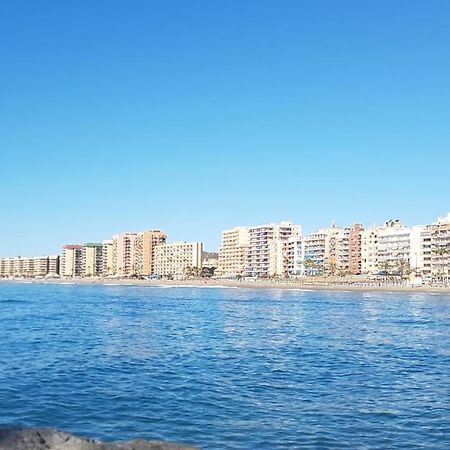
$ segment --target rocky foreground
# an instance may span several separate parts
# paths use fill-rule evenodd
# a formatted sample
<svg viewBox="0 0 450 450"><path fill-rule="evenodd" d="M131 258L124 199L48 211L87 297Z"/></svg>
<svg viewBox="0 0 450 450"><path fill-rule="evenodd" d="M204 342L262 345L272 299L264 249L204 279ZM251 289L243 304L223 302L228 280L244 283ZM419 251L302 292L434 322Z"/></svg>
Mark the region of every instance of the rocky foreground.
<svg viewBox="0 0 450 450"><path fill-rule="evenodd" d="M114 442L106 443L91 439L81 438L65 432L51 429L13 428L0 428L0 450L195 450L192 446L160 441L135 440L126 442Z"/></svg>

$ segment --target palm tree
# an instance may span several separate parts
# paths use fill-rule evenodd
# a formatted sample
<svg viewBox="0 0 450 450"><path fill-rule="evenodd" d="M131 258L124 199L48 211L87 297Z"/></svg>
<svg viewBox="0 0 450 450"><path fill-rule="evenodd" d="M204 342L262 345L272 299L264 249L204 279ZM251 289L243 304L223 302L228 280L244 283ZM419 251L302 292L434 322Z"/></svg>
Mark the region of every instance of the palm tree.
<svg viewBox="0 0 450 450"><path fill-rule="evenodd" d="M444 280L445 260L445 256L449 253L449 249L447 247L443 246L437 246L433 249L433 253L439 258L441 263L441 267L440 274L442 278L442 282Z"/></svg>
<svg viewBox="0 0 450 450"><path fill-rule="evenodd" d="M389 273L391 268L391 264L390 262L386 260L378 264L378 266L381 270L383 274L383 275L387 276Z"/></svg>
<svg viewBox="0 0 450 450"><path fill-rule="evenodd" d="M402 258L397 263L397 268L401 278L403 279L403 278L405 274L409 274L411 271L410 265L408 261L406 259Z"/></svg>
<svg viewBox="0 0 450 450"><path fill-rule="evenodd" d="M313 259L309 259L309 258L304 261L305 272L307 275L311 275L314 270L317 269L318 269L317 264Z"/></svg>
<svg viewBox="0 0 450 450"><path fill-rule="evenodd" d="M329 275L333 276L336 274L337 268L337 263L334 261L330 261L327 265L326 270Z"/></svg>

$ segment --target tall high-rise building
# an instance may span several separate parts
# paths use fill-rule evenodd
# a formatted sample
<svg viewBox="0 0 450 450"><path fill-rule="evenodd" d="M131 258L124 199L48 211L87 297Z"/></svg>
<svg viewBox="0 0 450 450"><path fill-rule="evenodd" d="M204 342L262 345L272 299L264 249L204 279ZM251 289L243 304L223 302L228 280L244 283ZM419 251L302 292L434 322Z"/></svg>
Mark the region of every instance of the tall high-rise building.
<svg viewBox="0 0 450 450"><path fill-rule="evenodd" d="M391 220L378 230L378 249L377 254L378 266L378 270L384 272L397 273L401 271L401 264L405 267L409 266L410 250L410 237L411 229L400 223L400 220Z"/></svg>
<svg viewBox="0 0 450 450"><path fill-rule="evenodd" d="M66 277L75 277L83 275L82 270L82 245L72 245L64 245L62 250L61 261L61 267L60 272L61 276Z"/></svg>
<svg viewBox="0 0 450 450"><path fill-rule="evenodd" d="M115 274L115 266L116 266L114 258L114 249L113 240L104 240L102 243L102 266L103 270L102 275L105 276L111 276Z"/></svg>
<svg viewBox="0 0 450 450"><path fill-rule="evenodd" d="M411 228L410 239L410 255L409 260L410 269L415 277L420 277L427 281L431 280L432 240L432 225L418 225Z"/></svg>
<svg viewBox="0 0 450 450"><path fill-rule="evenodd" d="M354 224L350 227L349 236L349 270L350 274L357 275L362 274L362 251L361 246L363 226L360 224Z"/></svg>
<svg viewBox="0 0 450 450"><path fill-rule="evenodd" d="M379 272L378 259L378 236L379 228L374 225L366 229L361 232L361 272L366 275L378 273Z"/></svg>
<svg viewBox="0 0 450 450"><path fill-rule="evenodd" d="M282 252L278 257L278 263L281 264L281 268L278 268L277 272L287 277L296 277L305 275L305 253L304 240L302 236L294 236L285 241L284 240L282 247L278 247Z"/></svg>
<svg viewBox="0 0 450 450"><path fill-rule="evenodd" d="M113 272L119 276L146 276L155 273L155 248L166 243L167 234L159 230L150 229L140 232L129 232L120 234L113 236L113 257L114 263L113 268Z"/></svg>
<svg viewBox="0 0 450 450"><path fill-rule="evenodd" d="M283 252L284 244L290 239L296 237L300 237L302 233L302 229L300 225L295 225L290 222L282 222L278 223L274 223L249 227L248 232L248 245L246 255L246 275L252 277L261 277L284 276L283 259L284 257Z"/></svg>
<svg viewBox="0 0 450 450"><path fill-rule="evenodd" d="M450 274L450 212L447 216L438 218L436 222L432 224L431 235L431 251L432 253L431 260L432 277L437 280L448 281Z"/></svg>
<svg viewBox="0 0 450 450"><path fill-rule="evenodd" d="M246 259L249 242L249 227L237 227L232 229L223 231L221 245L219 251L217 274L224 276L230 276L245 275L246 271L247 261Z"/></svg>
<svg viewBox="0 0 450 450"><path fill-rule="evenodd" d="M321 229L305 237L305 267L306 273L310 275L326 273L332 275L339 273L347 273L349 269L349 241L350 229L334 226L327 228Z"/></svg>
<svg viewBox="0 0 450 450"><path fill-rule="evenodd" d="M166 243L167 235L159 230L147 230L139 233L135 242L136 249L135 253L136 261L136 270L138 275L147 276L155 273L155 251L156 247Z"/></svg>
<svg viewBox="0 0 450 450"><path fill-rule="evenodd" d="M126 232L113 236L113 256L115 263L115 274L119 276L128 276L137 275L138 271L136 256L136 246L135 244L138 237L138 233L130 232Z"/></svg>
<svg viewBox="0 0 450 450"><path fill-rule="evenodd" d="M82 276L99 276L103 274L103 245L100 243L87 243L82 246Z"/></svg>

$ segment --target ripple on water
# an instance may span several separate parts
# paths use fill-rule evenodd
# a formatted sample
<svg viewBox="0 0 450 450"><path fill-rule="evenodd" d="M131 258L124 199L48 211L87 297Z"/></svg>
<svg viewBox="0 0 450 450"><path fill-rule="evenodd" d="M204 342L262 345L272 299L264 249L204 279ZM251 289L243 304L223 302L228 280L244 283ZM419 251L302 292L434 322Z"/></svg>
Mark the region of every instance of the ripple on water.
<svg viewBox="0 0 450 450"><path fill-rule="evenodd" d="M447 448L450 441L449 413L450 355L448 344L450 325L450 298L445 296L343 292L323 292L179 287L175 289L118 286L2 284L0 292L0 423L58 427L79 434L108 440L141 437L189 442L204 448L268 449L281 448Z"/></svg>

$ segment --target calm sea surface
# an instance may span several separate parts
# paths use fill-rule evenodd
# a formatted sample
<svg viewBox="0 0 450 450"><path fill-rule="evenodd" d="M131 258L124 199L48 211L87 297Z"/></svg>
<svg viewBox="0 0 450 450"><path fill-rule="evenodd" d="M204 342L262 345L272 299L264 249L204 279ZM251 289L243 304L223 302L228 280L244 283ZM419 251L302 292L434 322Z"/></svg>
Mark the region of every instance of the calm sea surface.
<svg viewBox="0 0 450 450"><path fill-rule="evenodd" d="M79 434L109 440L119 440L139 437L187 442L206 449L339 448L401 449L410 448L450 448L450 297L441 295L288 291L206 288L168 288L121 286L14 284L2 283L0 287L0 424L55 427Z"/></svg>

